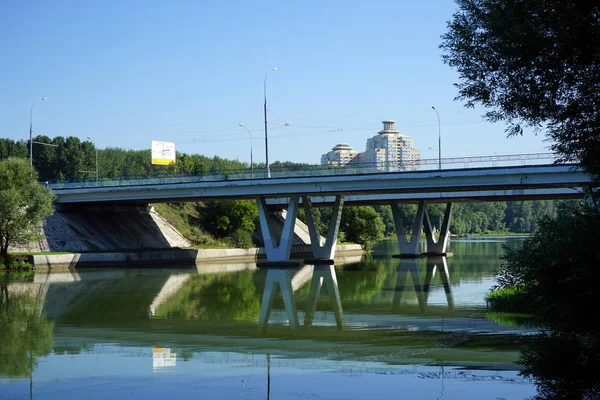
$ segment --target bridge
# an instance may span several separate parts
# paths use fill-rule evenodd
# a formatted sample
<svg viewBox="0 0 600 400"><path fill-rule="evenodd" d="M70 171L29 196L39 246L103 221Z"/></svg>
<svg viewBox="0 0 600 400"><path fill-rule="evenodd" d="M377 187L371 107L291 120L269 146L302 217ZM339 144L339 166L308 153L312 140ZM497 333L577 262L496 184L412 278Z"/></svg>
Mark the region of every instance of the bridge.
<svg viewBox="0 0 600 400"><path fill-rule="evenodd" d="M57 197L56 203L60 205L121 204L146 204L156 202L178 202L229 199L253 199L257 202L267 261L277 263L289 263L294 227L298 209L301 205L306 212L314 261L328 264L335 256L335 245L344 204L391 204L397 232L409 232L410 236L398 234L401 256L419 256L419 233L424 230L427 241L427 253L441 255L446 253L453 202L582 198L590 188L591 178L578 165L566 164L514 165L497 166L501 156L486 156L492 166L485 167L386 172L370 169L310 169L265 177L250 176L246 174L226 174L209 176L199 176L116 181L89 182L51 185ZM333 212L327 236L323 242L312 216L311 207L332 206ZM440 228L439 238L435 239L427 208L427 203L446 203L445 216ZM274 209L288 209L281 237L272 236L267 214ZM401 203L419 203L415 222L408 230L403 226L400 208ZM524 158L514 154L514 159L523 163ZM480 158L470 162L482 162ZM457 160L470 161L463 157Z"/></svg>

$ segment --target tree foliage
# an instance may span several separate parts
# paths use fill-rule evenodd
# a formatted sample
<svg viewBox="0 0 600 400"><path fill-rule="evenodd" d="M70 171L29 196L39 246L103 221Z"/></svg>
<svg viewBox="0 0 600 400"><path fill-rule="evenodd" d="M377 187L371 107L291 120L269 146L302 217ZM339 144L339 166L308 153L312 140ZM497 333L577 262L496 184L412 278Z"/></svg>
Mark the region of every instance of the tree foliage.
<svg viewBox="0 0 600 400"><path fill-rule="evenodd" d="M202 215L201 222L203 228L207 231L218 237L231 237L236 247L253 247L252 235L255 231L258 218L258 209L255 201L249 200L223 200L219 201L210 201L205 204L200 215Z"/></svg>
<svg viewBox="0 0 600 400"><path fill-rule="evenodd" d="M385 226L381 218L374 208L369 206L356 206L354 207L345 207L342 213L340 228L345 234L347 240L355 243L364 244L366 249L370 249L373 243L383 239L385 230Z"/></svg>
<svg viewBox="0 0 600 400"><path fill-rule="evenodd" d="M540 221L538 230L534 236L525 240L521 248L515 249L506 249L505 262L498 274L499 286L506 287L520 285L527 288L530 305L544 324L550 329L573 332L594 330L596 325L594 320L589 318L588 310L600 306L600 290L597 283L600 279L600 252L597 245L597 233L600 222L600 214L582 205L563 205L557 218L545 218Z"/></svg>
<svg viewBox="0 0 600 400"><path fill-rule="evenodd" d="M490 121L506 121L508 135L523 134L522 126L546 127L548 136L553 140L551 148L561 154L563 160L580 161L585 168L595 175L600 174L600 103L600 5L597 1L579 0L571 1L553 0L456 0L459 8L448 24L448 32L442 36L443 61L459 72L458 99L466 101L468 108L480 104L489 109L485 116Z"/></svg>
<svg viewBox="0 0 600 400"><path fill-rule="evenodd" d="M38 184L37 173L30 166L26 159L10 158L0 162L0 257L6 258L9 244L14 243L27 243L37 236L38 228L45 218L53 213L52 204L54 197L49 189Z"/></svg>

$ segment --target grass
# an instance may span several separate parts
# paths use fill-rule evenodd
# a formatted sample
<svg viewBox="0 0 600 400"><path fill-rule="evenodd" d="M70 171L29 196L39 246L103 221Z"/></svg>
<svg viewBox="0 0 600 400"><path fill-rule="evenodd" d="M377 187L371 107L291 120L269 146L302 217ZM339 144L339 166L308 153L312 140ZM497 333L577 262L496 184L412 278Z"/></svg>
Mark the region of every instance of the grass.
<svg viewBox="0 0 600 400"><path fill-rule="evenodd" d="M229 243L216 239L211 235L203 231L199 226L200 215L198 211L195 203L180 203L176 205L172 205L168 203L157 203L152 205L160 216L168 222L192 244L196 248L227 248L231 247Z"/></svg>
<svg viewBox="0 0 600 400"><path fill-rule="evenodd" d="M526 313L530 311L529 307L530 303L527 287L523 285L494 289L486 297L486 301L490 310L498 312L521 313Z"/></svg>
<svg viewBox="0 0 600 400"><path fill-rule="evenodd" d="M31 255L21 254L10 254L5 258L0 258L0 271L30 271L34 269Z"/></svg>
<svg viewBox="0 0 600 400"><path fill-rule="evenodd" d="M519 328L526 328L531 327L535 325L535 320L531 315L522 313L491 312L487 312L485 315L487 320L493 321L505 326L509 326Z"/></svg>

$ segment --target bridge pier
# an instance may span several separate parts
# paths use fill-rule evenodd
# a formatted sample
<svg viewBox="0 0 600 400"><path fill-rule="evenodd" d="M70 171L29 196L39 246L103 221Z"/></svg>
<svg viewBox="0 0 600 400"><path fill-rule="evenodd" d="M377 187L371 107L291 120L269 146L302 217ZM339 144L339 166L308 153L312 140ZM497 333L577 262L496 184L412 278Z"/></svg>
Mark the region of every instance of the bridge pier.
<svg viewBox="0 0 600 400"><path fill-rule="evenodd" d="M416 216L411 227L410 235L410 239L407 239L405 232L406 232L402 219L400 207L400 203L396 201L390 201L391 205L397 238L400 250L400 257L417 257L421 254L419 250L420 240L420 234L422 229L424 216L426 211L427 202L424 200L420 200Z"/></svg>
<svg viewBox="0 0 600 400"><path fill-rule="evenodd" d="M344 199L343 195L336 195L335 202L332 212L331 219L329 223L328 230L324 243L321 243L321 236L315 220L312 214L312 205L309 196L303 196L303 206L305 211L311 242L311 247L314 260L333 260L335 255L337 240L341 218Z"/></svg>
<svg viewBox="0 0 600 400"><path fill-rule="evenodd" d="M434 255L446 255L446 251L450 233L449 229L452 212L452 204L450 201L446 206L444 217L441 225L438 239L436 240L434 236L429 214L425 210L424 221L424 230L427 242L427 254Z"/></svg>
<svg viewBox="0 0 600 400"><path fill-rule="evenodd" d="M427 209L427 200L420 200L415 218L411 227L410 234L410 239L407 239L405 227L402 221L402 216L399 202L395 201L390 202L392 210L397 237L400 250L400 257L418 257L422 255L420 248L420 235L423 230L427 241L427 254L438 255L445 255L449 237L449 229L452 212L452 202L447 203L443 221L440 230L439 239L435 239L429 215Z"/></svg>
<svg viewBox="0 0 600 400"><path fill-rule="evenodd" d="M284 224L280 238L275 238L268 221L268 207L264 196L259 196L257 200L260 224L268 263L286 263L290 261L291 248L292 246L300 196L293 196L289 197L287 211ZM329 223L327 235L323 242L316 222L312 214L312 204L309 196L302 196L302 201L307 220L307 226L309 233L313 259L307 261L308 264L331 264L334 259L344 200L343 195L337 195L335 201L330 222Z"/></svg>
<svg viewBox="0 0 600 400"><path fill-rule="evenodd" d="M260 195L257 199L257 203L260 223L266 256L268 262L289 262L293 240L294 231L299 202L299 196L289 196L289 201L287 209L287 213L281 235L279 239L275 238L270 228L268 218L268 210L265 197Z"/></svg>

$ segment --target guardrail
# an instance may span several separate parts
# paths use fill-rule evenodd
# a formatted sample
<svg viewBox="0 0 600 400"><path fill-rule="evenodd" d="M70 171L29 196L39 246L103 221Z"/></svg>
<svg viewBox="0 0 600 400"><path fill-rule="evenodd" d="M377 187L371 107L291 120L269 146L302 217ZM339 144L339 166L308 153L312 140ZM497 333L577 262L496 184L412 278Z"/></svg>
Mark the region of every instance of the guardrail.
<svg viewBox="0 0 600 400"><path fill-rule="evenodd" d="M271 167L270 178L264 171L250 170L250 168L215 171L158 176L144 175L127 176L123 177L94 179L76 179L58 182L48 182L47 186L54 189L63 189L147 185L202 182L297 177L326 176L357 175L379 173L439 170L440 163L438 158L431 159L409 160L403 163L393 162L350 163L343 166L336 166L310 165L283 167ZM554 163L558 156L554 153L529 153L527 154L506 154L456 157L440 159L442 170L448 170L460 168L479 168L489 166L532 165Z"/></svg>

